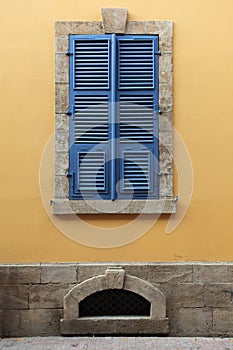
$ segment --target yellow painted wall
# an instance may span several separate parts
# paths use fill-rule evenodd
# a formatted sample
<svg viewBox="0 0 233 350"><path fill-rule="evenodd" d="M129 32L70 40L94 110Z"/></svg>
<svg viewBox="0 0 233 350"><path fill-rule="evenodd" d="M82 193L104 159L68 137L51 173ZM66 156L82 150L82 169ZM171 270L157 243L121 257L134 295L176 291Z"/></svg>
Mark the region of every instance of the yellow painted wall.
<svg viewBox="0 0 233 350"><path fill-rule="evenodd" d="M181 0L145 1L121 0L80 1L74 0L14 0L1 2L0 41L0 78L1 119L0 158L1 165L0 186L0 262L80 261L233 261L233 154L232 150L233 126L233 0L203 0L189 1ZM64 236L50 221L43 206L39 189L39 164L44 147L54 128L54 20L100 20L100 7L124 7L129 9L129 20L174 20L174 116L175 126L182 136L188 148L193 163L194 175L194 189L191 203L185 218L173 233L169 235L164 232L168 217L163 216L149 232L135 242L118 248L106 249L97 249L81 245ZM104 216L85 219L93 225L115 227L126 223L130 218L126 216Z"/></svg>

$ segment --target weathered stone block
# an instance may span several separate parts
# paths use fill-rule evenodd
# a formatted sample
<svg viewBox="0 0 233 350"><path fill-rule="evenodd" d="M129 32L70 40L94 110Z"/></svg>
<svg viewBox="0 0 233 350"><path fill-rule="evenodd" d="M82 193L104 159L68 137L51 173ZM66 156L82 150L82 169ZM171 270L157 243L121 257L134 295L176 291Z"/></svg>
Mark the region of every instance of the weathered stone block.
<svg viewBox="0 0 233 350"><path fill-rule="evenodd" d="M159 116L159 131L172 132L173 132L172 115L172 113L170 112L162 112Z"/></svg>
<svg viewBox="0 0 233 350"><path fill-rule="evenodd" d="M172 198L173 196L173 175L172 175L163 174L159 176L159 192L160 198Z"/></svg>
<svg viewBox="0 0 233 350"><path fill-rule="evenodd" d="M228 283L229 281L229 272L228 265L220 264L215 264L209 263L211 264L206 264L200 263L202 264L195 264L193 268L193 280L194 282L213 283Z"/></svg>
<svg viewBox="0 0 233 350"><path fill-rule="evenodd" d="M77 264L42 264L41 267L41 283L63 283L61 284L68 283L75 283L77 280Z"/></svg>
<svg viewBox="0 0 233 350"><path fill-rule="evenodd" d="M67 35L59 35L61 36L56 36L55 41L55 53L66 54L67 50L68 52L69 46L69 36Z"/></svg>
<svg viewBox="0 0 233 350"><path fill-rule="evenodd" d="M56 114L55 117L55 126L57 131L65 132L69 132L69 116L68 116L65 114Z"/></svg>
<svg viewBox="0 0 233 350"><path fill-rule="evenodd" d="M232 297L233 293L233 284L227 283L224 283L220 284L206 284L204 287L204 298L205 306L212 307L233 307L233 301Z"/></svg>
<svg viewBox="0 0 233 350"><path fill-rule="evenodd" d="M124 284L125 274L125 270L121 267L108 267L105 272L105 276L107 287L107 288L112 289L122 289Z"/></svg>
<svg viewBox="0 0 233 350"><path fill-rule="evenodd" d="M69 156L68 152L56 152L55 159L55 175L62 175L66 177L69 166Z"/></svg>
<svg viewBox="0 0 233 350"><path fill-rule="evenodd" d="M66 113L69 107L69 85L66 83L57 83L55 89L55 113Z"/></svg>
<svg viewBox="0 0 233 350"><path fill-rule="evenodd" d="M67 55L63 54L56 54L55 57L55 82L58 83L69 83L69 58Z"/></svg>
<svg viewBox="0 0 233 350"><path fill-rule="evenodd" d="M147 268L147 264L145 263L130 263L126 264L122 264L127 274L141 278L147 280L147 275L148 271Z"/></svg>
<svg viewBox="0 0 233 350"><path fill-rule="evenodd" d="M204 335L207 336L212 334L212 311L208 309L202 308L182 308L179 310L170 311L168 314L170 321L170 335L189 336L200 336Z"/></svg>
<svg viewBox="0 0 233 350"><path fill-rule="evenodd" d="M15 284L39 283L40 281L40 273L41 269L40 264L26 265L28 264L2 264L0 267L0 283L4 283Z"/></svg>
<svg viewBox="0 0 233 350"><path fill-rule="evenodd" d="M20 311L18 310L0 310L0 336L2 337L19 336L20 332Z"/></svg>
<svg viewBox="0 0 233 350"><path fill-rule="evenodd" d="M162 83L172 83L172 54L165 53L160 56L159 65L159 82Z"/></svg>
<svg viewBox="0 0 233 350"><path fill-rule="evenodd" d="M59 285L61 284L45 284L43 285L34 285L30 286L29 293L29 308L32 309L58 309L63 307L63 299L65 295L71 287L71 286L65 284Z"/></svg>
<svg viewBox="0 0 233 350"><path fill-rule="evenodd" d="M58 198L68 198L69 196L69 181L67 177L63 176L55 176L55 197Z"/></svg>
<svg viewBox="0 0 233 350"><path fill-rule="evenodd" d="M92 264L82 264L82 266L79 266L78 269L78 276L77 274L78 283L82 282L85 280L98 275L102 275L104 274L106 269L109 266L106 264L96 264L98 265Z"/></svg>
<svg viewBox="0 0 233 350"><path fill-rule="evenodd" d="M159 263L154 265L152 264L148 264L148 281L152 283L170 282L171 283L188 283L192 282L192 265L187 264L159 264Z"/></svg>
<svg viewBox="0 0 233 350"><path fill-rule="evenodd" d="M65 298L63 304L64 314L64 318L68 320L73 319L75 319L79 317L79 311L78 302L74 297L70 295L70 292Z"/></svg>
<svg viewBox="0 0 233 350"><path fill-rule="evenodd" d="M13 310L20 309L28 309L28 285L21 285L5 284L1 284L0 287L0 309L5 310L9 310L9 309Z"/></svg>
<svg viewBox="0 0 233 350"><path fill-rule="evenodd" d="M213 331L214 335L222 335L233 336L233 308L219 308L213 310Z"/></svg>
<svg viewBox="0 0 233 350"><path fill-rule="evenodd" d="M55 35L58 36L64 36L64 35L68 36L71 34L104 34L104 32L102 22L94 21L76 22L78 21L59 21L55 22Z"/></svg>
<svg viewBox="0 0 233 350"><path fill-rule="evenodd" d="M105 33L113 33L124 34L127 16L127 9L121 8L103 8L101 9L102 19L103 25Z"/></svg>
<svg viewBox="0 0 233 350"><path fill-rule="evenodd" d="M171 132L161 131L159 134L159 143L160 147L167 147L169 151L169 147L172 148L173 144L173 136Z"/></svg>
<svg viewBox="0 0 233 350"><path fill-rule="evenodd" d="M38 309L34 310L22 310L20 313L21 321L20 328L20 332L19 336L37 336L60 335L60 318L62 315L61 310L55 309L57 310L45 310L47 309L41 310Z"/></svg>
<svg viewBox="0 0 233 350"><path fill-rule="evenodd" d="M159 159L159 165L160 173L163 174L173 174L173 149L171 145L169 146L164 146L161 142L160 146Z"/></svg>
<svg viewBox="0 0 233 350"><path fill-rule="evenodd" d="M68 152L69 148L69 134L65 132L58 132L60 131L56 132L55 141L56 146L56 150L59 152L64 151Z"/></svg>
<svg viewBox="0 0 233 350"><path fill-rule="evenodd" d="M228 264L229 277L229 281L227 282L232 283L233 283L233 264L231 263L232 264Z"/></svg>
<svg viewBox="0 0 233 350"><path fill-rule="evenodd" d="M161 51L164 52L172 52L172 44L173 26L173 22L169 21L127 21L126 25L125 34L155 34L159 35L159 46Z"/></svg>
<svg viewBox="0 0 233 350"><path fill-rule="evenodd" d="M155 319L155 320L139 318L140 319L131 318L123 319L111 319L111 323L109 319L92 318L94 319L91 319L61 320L61 334L73 335L77 335L79 334L83 335L102 334L118 334L116 335L125 334L164 334L168 333L169 329L168 318L160 319Z"/></svg>
<svg viewBox="0 0 233 350"><path fill-rule="evenodd" d="M159 109L163 112L167 112L172 110L172 86L171 82L167 83L160 83L159 86Z"/></svg>
<svg viewBox="0 0 233 350"><path fill-rule="evenodd" d="M198 307L204 307L203 284L183 283L175 283L177 284L169 283L158 284L158 288L162 290L166 296L167 304L167 309L172 310L179 309L183 307L195 308Z"/></svg>

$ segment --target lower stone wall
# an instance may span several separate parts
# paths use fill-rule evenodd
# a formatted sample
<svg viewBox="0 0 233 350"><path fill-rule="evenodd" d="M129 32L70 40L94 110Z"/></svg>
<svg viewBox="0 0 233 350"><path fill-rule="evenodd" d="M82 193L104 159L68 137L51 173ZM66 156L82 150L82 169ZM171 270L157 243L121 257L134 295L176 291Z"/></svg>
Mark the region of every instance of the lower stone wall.
<svg viewBox="0 0 233 350"><path fill-rule="evenodd" d="M60 335L60 319L63 315L63 296L75 285L91 277L104 274L107 267L116 265L124 267L126 273L143 279L157 287L166 295L167 309L167 314L170 324L169 336L233 336L233 263L121 263L117 264L111 263L105 263L85 264L81 263L47 264L0 264L0 336Z"/></svg>

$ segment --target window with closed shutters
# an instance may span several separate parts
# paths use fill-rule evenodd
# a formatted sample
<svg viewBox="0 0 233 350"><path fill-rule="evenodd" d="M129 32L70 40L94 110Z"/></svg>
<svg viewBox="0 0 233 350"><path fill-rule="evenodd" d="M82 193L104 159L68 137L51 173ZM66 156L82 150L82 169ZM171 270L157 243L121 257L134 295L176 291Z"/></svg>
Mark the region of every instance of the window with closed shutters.
<svg viewBox="0 0 233 350"><path fill-rule="evenodd" d="M158 198L158 53L158 35L111 35L70 35L69 43L70 67L70 110L70 140L69 163L69 193L70 199L125 199L132 198L137 199Z"/></svg>

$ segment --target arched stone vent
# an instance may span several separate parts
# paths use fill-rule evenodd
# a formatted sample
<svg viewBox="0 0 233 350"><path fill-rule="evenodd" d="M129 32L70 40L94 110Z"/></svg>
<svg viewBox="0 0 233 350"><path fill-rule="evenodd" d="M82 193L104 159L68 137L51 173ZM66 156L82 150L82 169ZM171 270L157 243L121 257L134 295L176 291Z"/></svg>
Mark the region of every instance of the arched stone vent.
<svg viewBox="0 0 233 350"><path fill-rule="evenodd" d="M106 289L108 290L100 291L90 295L80 302L79 307L79 317L90 317L113 316L150 316L150 302L140 295L128 290L120 289Z"/></svg>
<svg viewBox="0 0 233 350"><path fill-rule="evenodd" d="M137 277L126 274L124 269L120 267L111 267L106 269L105 274L90 278L72 288L64 298L64 317L60 323L61 334L134 334L161 334L168 333L168 319L166 316L166 300L164 294L157 288L148 282ZM132 306L128 305L131 297ZM93 308L90 307L93 301ZM134 306L134 303L141 307Z"/></svg>

